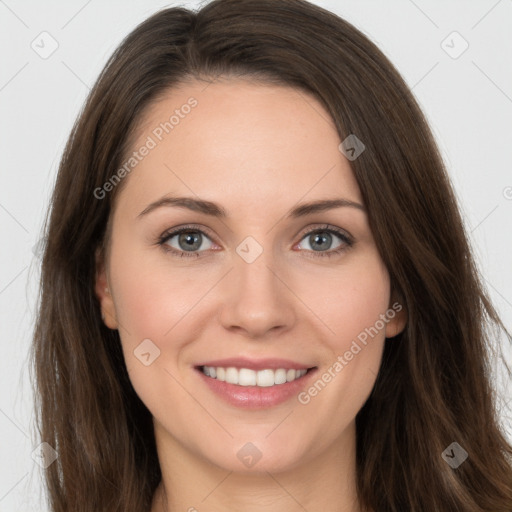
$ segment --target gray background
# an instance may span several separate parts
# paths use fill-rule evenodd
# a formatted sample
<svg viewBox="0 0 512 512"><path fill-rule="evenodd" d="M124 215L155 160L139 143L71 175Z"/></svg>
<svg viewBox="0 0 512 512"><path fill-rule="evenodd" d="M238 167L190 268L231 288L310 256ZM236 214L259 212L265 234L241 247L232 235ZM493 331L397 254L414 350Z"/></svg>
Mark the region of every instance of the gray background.
<svg viewBox="0 0 512 512"><path fill-rule="evenodd" d="M0 0L0 184L0 234L2 241L0 256L0 511L46 510L41 504L41 468L30 457L34 449L32 397L27 360L37 295L38 261L33 249L38 240L60 156L72 125L86 96L107 59L118 44L140 21L161 8L173 5L196 6L199 2L167 2L135 0L102 2L98 0L44 1ZM512 175L511 170L512 122L512 0L444 1L411 0L375 1L347 0L313 2L337 13L361 29L388 55L407 81L422 106L433 129L453 181L481 270L491 295L508 328L512 328ZM512 384L503 379L498 360L496 375L501 414L510 436L512 419L503 406L512 395ZM39 53L51 49L52 38L59 46L48 58L42 58L30 45L39 45ZM507 351L508 361L512 360L510 347ZM44 30L52 36L39 36Z"/></svg>

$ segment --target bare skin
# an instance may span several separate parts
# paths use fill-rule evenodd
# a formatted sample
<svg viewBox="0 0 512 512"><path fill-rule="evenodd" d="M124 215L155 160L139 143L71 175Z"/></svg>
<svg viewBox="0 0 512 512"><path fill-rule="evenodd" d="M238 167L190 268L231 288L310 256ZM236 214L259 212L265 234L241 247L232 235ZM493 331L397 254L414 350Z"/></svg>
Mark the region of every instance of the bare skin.
<svg viewBox="0 0 512 512"><path fill-rule="evenodd" d="M292 88L257 84L235 78L212 83L191 82L173 90L151 106L139 124L134 152L151 136L158 142L127 177L114 211L109 261L99 262L96 289L108 327L119 330L128 371L135 389L152 414L163 478L153 500L152 512L176 511L225 512L234 510L278 512L359 512L355 483L355 418L372 390L381 361L385 340L403 330L406 320L404 310L395 314L337 373L332 367L350 348L361 332L377 323L393 304L389 275L376 248L359 188L347 160L338 148L341 140L326 110L313 98ZM253 359L282 358L317 367L317 378L330 371L331 380L305 404L295 396L281 404L258 410L246 410L226 402L211 391L195 366L201 361L241 356ZM228 214L223 219L177 206L160 206L140 216L149 205L166 195L185 196L219 203ZM191 224L202 243L192 256L180 257L186 250L178 234L159 244L158 239L172 228ZM305 202L342 198L353 204L288 219L287 212ZM192 96L198 104L158 141L153 131ZM159 356L147 367L133 353L145 338L159 348ZM263 252L250 264L235 250L250 235ZM236 455L250 441L262 456L251 468ZM315 245L314 227L326 238ZM325 230L325 226L341 230L342 236Z"/></svg>

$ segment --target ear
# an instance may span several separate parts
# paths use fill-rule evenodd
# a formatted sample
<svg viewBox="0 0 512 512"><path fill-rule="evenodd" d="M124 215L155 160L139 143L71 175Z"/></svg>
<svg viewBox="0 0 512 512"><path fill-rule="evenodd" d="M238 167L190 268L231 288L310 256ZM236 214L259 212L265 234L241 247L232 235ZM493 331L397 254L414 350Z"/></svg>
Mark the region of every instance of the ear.
<svg viewBox="0 0 512 512"><path fill-rule="evenodd" d="M95 291L96 296L100 304L102 317L103 321L108 328L112 329L118 329L117 317L114 304L109 285L104 258L104 254L102 248L98 248L96 252L96 268Z"/></svg>
<svg viewBox="0 0 512 512"><path fill-rule="evenodd" d="M408 313L405 304L405 300L394 289L391 294L389 307L386 315L388 319L385 330L385 338L392 338L404 331L408 318Z"/></svg>

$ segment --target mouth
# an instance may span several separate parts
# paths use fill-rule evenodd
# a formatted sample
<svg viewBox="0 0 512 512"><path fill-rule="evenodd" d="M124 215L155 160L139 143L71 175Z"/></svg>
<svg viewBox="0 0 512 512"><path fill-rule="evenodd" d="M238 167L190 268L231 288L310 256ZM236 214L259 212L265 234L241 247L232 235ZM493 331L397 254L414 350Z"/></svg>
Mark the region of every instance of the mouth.
<svg viewBox="0 0 512 512"><path fill-rule="evenodd" d="M193 368L206 387L212 394L212 399L220 398L226 403L237 408L252 409L266 409L281 404L298 397L300 391L306 387L318 370L318 366L307 366L297 362L280 359L269 359L257 361L241 358L208 361Z"/></svg>

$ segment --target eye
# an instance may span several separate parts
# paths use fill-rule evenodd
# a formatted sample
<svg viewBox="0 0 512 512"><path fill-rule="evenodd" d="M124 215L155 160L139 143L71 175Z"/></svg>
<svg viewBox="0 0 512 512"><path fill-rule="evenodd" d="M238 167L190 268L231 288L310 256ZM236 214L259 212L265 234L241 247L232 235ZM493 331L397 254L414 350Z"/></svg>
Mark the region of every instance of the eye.
<svg viewBox="0 0 512 512"><path fill-rule="evenodd" d="M185 226L163 234L158 243L167 251L178 255L182 257L199 257L201 252L211 248L206 241L211 240L205 232L193 226Z"/></svg>
<svg viewBox="0 0 512 512"><path fill-rule="evenodd" d="M341 253L349 248L353 245L353 241L351 237L341 229L332 227L327 225L320 228L315 228L307 232L303 238L306 242L306 249L315 257L330 257ZM336 238L341 241L337 245L333 250L332 246Z"/></svg>

